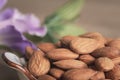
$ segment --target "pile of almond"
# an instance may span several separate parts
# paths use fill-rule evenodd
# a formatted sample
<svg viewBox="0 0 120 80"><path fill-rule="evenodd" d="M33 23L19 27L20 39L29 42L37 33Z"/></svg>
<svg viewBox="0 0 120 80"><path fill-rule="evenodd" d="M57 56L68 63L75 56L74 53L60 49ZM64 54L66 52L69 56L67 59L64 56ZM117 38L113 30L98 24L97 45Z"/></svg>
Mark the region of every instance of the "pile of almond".
<svg viewBox="0 0 120 80"><path fill-rule="evenodd" d="M59 42L55 44L51 43L41 43L37 45L39 49L38 50L34 50L30 47L28 47L26 48L27 58L29 59L28 64L28 70L39 80L120 80L120 39L115 39L107 38L101 35L100 33L96 32L90 32L92 33L88 33L78 36L64 36Z"/></svg>

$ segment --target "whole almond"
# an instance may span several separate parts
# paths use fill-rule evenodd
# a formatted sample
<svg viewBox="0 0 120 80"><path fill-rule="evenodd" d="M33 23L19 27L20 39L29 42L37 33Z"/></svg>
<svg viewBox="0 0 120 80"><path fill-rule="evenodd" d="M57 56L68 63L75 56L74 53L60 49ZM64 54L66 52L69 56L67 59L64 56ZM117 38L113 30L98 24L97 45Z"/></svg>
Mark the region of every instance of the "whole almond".
<svg viewBox="0 0 120 80"><path fill-rule="evenodd" d="M28 68L31 73L35 76L38 77L38 76L46 74L49 70L50 68L50 64L49 60L45 57L44 56L41 52L41 54L37 52L33 54L28 63Z"/></svg>
<svg viewBox="0 0 120 80"><path fill-rule="evenodd" d="M85 38L78 38L73 40L72 40L70 44L71 49L75 52L79 54L88 54L92 52L96 49L98 48L97 42L98 43L95 39Z"/></svg>
<svg viewBox="0 0 120 80"><path fill-rule="evenodd" d="M120 80L120 65L115 65L115 67L111 70L107 72L106 73L106 78L114 80Z"/></svg>
<svg viewBox="0 0 120 80"><path fill-rule="evenodd" d="M57 48L61 48L62 46L61 42L59 41L55 43L55 45Z"/></svg>
<svg viewBox="0 0 120 80"><path fill-rule="evenodd" d="M86 63L86 64L90 64L94 62L95 60L95 58L93 56L89 55L82 55L79 57L79 61L80 60Z"/></svg>
<svg viewBox="0 0 120 80"><path fill-rule="evenodd" d="M57 79L58 79L63 75L64 71L60 69L56 68L51 68L49 72L51 75Z"/></svg>
<svg viewBox="0 0 120 80"><path fill-rule="evenodd" d="M67 35L69 36L65 36L60 39L62 45L66 47L68 47L71 41L74 39L79 38L77 36L73 36Z"/></svg>
<svg viewBox="0 0 120 80"><path fill-rule="evenodd" d="M62 80L89 80L92 76L96 74L97 72L91 69L71 69L73 70L69 70L63 74L63 76Z"/></svg>
<svg viewBox="0 0 120 80"><path fill-rule="evenodd" d="M39 49L46 53L53 49L57 48L56 47L53 43L40 43L37 45Z"/></svg>
<svg viewBox="0 0 120 80"><path fill-rule="evenodd" d="M120 57L119 57L112 59L113 63L116 64L120 64Z"/></svg>
<svg viewBox="0 0 120 80"><path fill-rule="evenodd" d="M46 54L48 58L52 59L53 60L60 60L71 59L75 59L79 57L79 55L67 49L61 48L60 49L56 49L52 50Z"/></svg>
<svg viewBox="0 0 120 80"><path fill-rule="evenodd" d="M29 59L32 55L34 51L31 46L27 46L25 50L27 59Z"/></svg>
<svg viewBox="0 0 120 80"><path fill-rule="evenodd" d="M43 75L39 76L38 80L57 80L55 78L49 75Z"/></svg>
<svg viewBox="0 0 120 80"><path fill-rule="evenodd" d="M113 80L111 79L99 79L102 80Z"/></svg>
<svg viewBox="0 0 120 80"><path fill-rule="evenodd" d="M110 59L106 57L102 57L98 58L95 62L95 64L98 70L102 71L106 71L104 72L112 70L114 68L114 64L111 59Z"/></svg>
<svg viewBox="0 0 120 80"><path fill-rule="evenodd" d="M72 60L61 60L53 63L54 65L60 68L64 69L68 69L81 68L86 68L88 66L83 62L78 60L74 60L70 59Z"/></svg>
<svg viewBox="0 0 120 80"><path fill-rule="evenodd" d="M100 57L107 57L112 59L113 58L119 57L120 55L119 49L118 49L114 47L104 47L99 49L98 49L93 52L92 53L91 55L97 58Z"/></svg>
<svg viewBox="0 0 120 80"><path fill-rule="evenodd" d="M120 51L120 37L119 39L115 39L111 41L107 44L107 46L114 47L118 48Z"/></svg>
<svg viewBox="0 0 120 80"><path fill-rule="evenodd" d="M98 41L98 48L101 48L105 46L106 40L100 33L96 32L91 32L87 33L79 36L82 37L90 38L94 39Z"/></svg>
<svg viewBox="0 0 120 80"><path fill-rule="evenodd" d="M98 80L105 79L105 75L104 72L102 72L98 71L95 75L90 78L90 80Z"/></svg>
<svg viewBox="0 0 120 80"><path fill-rule="evenodd" d="M105 45L108 45L113 39L114 41L114 39L106 37L106 41Z"/></svg>

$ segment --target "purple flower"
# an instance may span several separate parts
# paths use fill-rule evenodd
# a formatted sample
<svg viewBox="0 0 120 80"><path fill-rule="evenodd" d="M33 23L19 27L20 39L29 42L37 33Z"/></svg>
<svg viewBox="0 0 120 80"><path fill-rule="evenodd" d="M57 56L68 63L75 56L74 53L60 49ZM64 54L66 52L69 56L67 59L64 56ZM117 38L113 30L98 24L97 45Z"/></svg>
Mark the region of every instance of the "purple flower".
<svg viewBox="0 0 120 80"><path fill-rule="evenodd" d="M11 8L7 9L0 13L0 26L4 25L8 26L6 25L14 25L14 26L16 29L17 30L22 33L27 33L31 35L35 35L41 37L45 36L47 32L47 28L44 26L40 26L40 21L39 20L35 15L31 14L25 14L25 15L21 13L16 9L12 9Z"/></svg>
<svg viewBox="0 0 120 80"><path fill-rule="evenodd" d="M5 4L6 4L7 0L0 0L0 9L2 9Z"/></svg>
<svg viewBox="0 0 120 80"><path fill-rule="evenodd" d="M25 53L25 48L26 46L30 46L34 49L36 49L36 47L33 43L32 45L32 42L29 41L25 38L24 37L21 33L16 30L14 26L7 26L1 29L0 30L0 44L3 45L7 46L11 48L16 51L18 51L24 53Z"/></svg>
<svg viewBox="0 0 120 80"><path fill-rule="evenodd" d="M41 37L45 36L45 35L47 32L47 28L45 26L41 26L40 23L39 19L34 15L32 14L23 14L21 13L16 9L9 8L1 12L0 13L0 45L4 45L9 47L15 50L19 51L23 53L25 53L25 48L26 46L30 46L34 49L36 49L36 47L33 43L28 40L27 39L23 34L23 33L27 33L31 35L35 35ZM8 0L0 0L0 9L4 6L7 1Z"/></svg>

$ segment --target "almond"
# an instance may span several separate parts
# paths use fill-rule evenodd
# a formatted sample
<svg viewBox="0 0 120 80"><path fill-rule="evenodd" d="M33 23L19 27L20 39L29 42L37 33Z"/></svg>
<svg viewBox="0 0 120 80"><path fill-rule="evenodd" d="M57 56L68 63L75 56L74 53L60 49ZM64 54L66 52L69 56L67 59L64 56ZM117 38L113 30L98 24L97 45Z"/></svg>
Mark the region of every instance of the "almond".
<svg viewBox="0 0 120 80"><path fill-rule="evenodd" d="M57 48L61 48L62 46L61 42L59 41L55 43L55 45Z"/></svg>
<svg viewBox="0 0 120 80"><path fill-rule="evenodd" d="M82 55L79 57L79 61L80 60L86 63L86 64L90 64L94 62L95 60L95 58L93 56L89 55Z"/></svg>
<svg viewBox="0 0 120 80"><path fill-rule="evenodd" d="M111 70L107 72L106 73L106 78L114 80L120 80L120 65L115 65L115 67Z"/></svg>
<svg viewBox="0 0 120 80"><path fill-rule="evenodd" d="M32 55L34 51L31 46L27 46L25 50L26 50L25 53L26 51L26 56L28 60Z"/></svg>
<svg viewBox="0 0 120 80"><path fill-rule="evenodd" d="M110 59L106 57L102 57L98 58L95 62L95 64L98 70L102 71L106 71L104 72L112 70L114 68L114 64L111 59Z"/></svg>
<svg viewBox="0 0 120 80"><path fill-rule="evenodd" d="M50 64L49 60L45 57L44 56L41 52L41 54L37 52L33 54L28 63L28 68L31 73L35 76L38 77L38 76L46 74L49 70L50 68Z"/></svg>
<svg viewBox="0 0 120 80"><path fill-rule="evenodd" d="M73 70L69 70L63 74L63 76L62 80L89 80L92 76L96 74L97 72L91 69L71 69Z"/></svg>
<svg viewBox="0 0 120 80"><path fill-rule="evenodd" d="M63 60L55 62L53 64L60 68L64 69L68 69L81 68L86 68L88 66L83 62L78 60L74 60L70 59L72 60Z"/></svg>
<svg viewBox="0 0 120 80"><path fill-rule="evenodd" d="M75 36L73 36L67 35L69 36L65 36L60 39L62 45L66 47L68 47L71 41L74 39L79 38Z"/></svg>
<svg viewBox="0 0 120 80"><path fill-rule="evenodd" d="M102 80L113 80L111 79L99 79Z"/></svg>
<svg viewBox="0 0 120 80"><path fill-rule="evenodd" d="M107 44L107 46L114 47L118 48L120 51L120 37L119 39L115 39L111 41Z"/></svg>
<svg viewBox="0 0 120 80"><path fill-rule="evenodd" d="M90 32L85 34L84 34L79 37L83 37L90 38L97 40L98 42L98 48L101 48L105 46L106 40L100 33L96 32Z"/></svg>
<svg viewBox="0 0 120 80"><path fill-rule="evenodd" d="M60 49L56 49L52 50L46 54L48 58L49 58L53 60L58 60L71 59L75 59L79 57L79 55L67 49L61 48Z"/></svg>
<svg viewBox="0 0 120 80"><path fill-rule="evenodd" d="M57 79L58 79L63 75L64 71L60 69L56 68L51 68L49 72L51 75Z"/></svg>
<svg viewBox="0 0 120 80"><path fill-rule="evenodd" d="M116 64L120 64L120 57L119 57L112 59L113 63Z"/></svg>
<svg viewBox="0 0 120 80"><path fill-rule="evenodd" d="M79 54L88 54L92 52L96 49L98 48L97 42L98 43L95 39L85 38L78 38L73 40L72 40L70 44L71 49L75 52Z"/></svg>
<svg viewBox="0 0 120 80"><path fill-rule="evenodd" d="M98 80L105 79L105 75L104 72L102 72L98 71L95 75L90 78L90 80Z"/></svg>
<svg viewBox="0 0 120 80"><path fill-rule="evenodd" d="M39 43L38 46L39 49L46 53L53 49L57 48L56 47L53 43Z"/></svg>
<svg viewBox="0 0 120 80"><path fill-rule="evenodd" d="M107 36L105 45L108 45L113 39L112 38L108 38Z"/></svg>
<svg viewBox="0 0 120 80"><path fill-rule="evenodd" d="M57 80L55 78L49 75L43 75L39 76L38 80Z"/></svg>
<svg viewBox="0 0 120 80"><path fill-rule="evenodd" d="M120 55L119 49L118 49L114 47L104 47L99 49L98 49L93 52L92 53L91 55L97 58L100 57L107 57L112 59L113 58L119 57Z"/></svg>

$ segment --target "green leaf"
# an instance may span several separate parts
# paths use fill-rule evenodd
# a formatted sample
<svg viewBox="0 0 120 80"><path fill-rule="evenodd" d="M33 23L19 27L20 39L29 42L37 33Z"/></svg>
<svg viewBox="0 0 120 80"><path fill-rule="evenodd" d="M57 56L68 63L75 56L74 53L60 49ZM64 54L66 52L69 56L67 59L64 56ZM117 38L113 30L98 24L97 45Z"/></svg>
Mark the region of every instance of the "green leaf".
<svg viewBox="0 0 120 80"><path fill-rule="evenodd" d="M59 36L62 37L66 35L70 35L77 36L81 34L85 33L85 30L78 26L74 24L67 24L60 27L64 28L58 32Z"/></svg>
<svg viewBox="0 0 120 80"><path fill-rule="evenodd" d="M61 24L62 22L62 24L66 22L71 22L69 21L76 20L74 19L79 17L77 16L81 14L80 13L83 7L84 1L85 0L70 0L58 9L52 14L46 18L44 23L48 26L48 27L53 26L57 24Z"/></svg>

